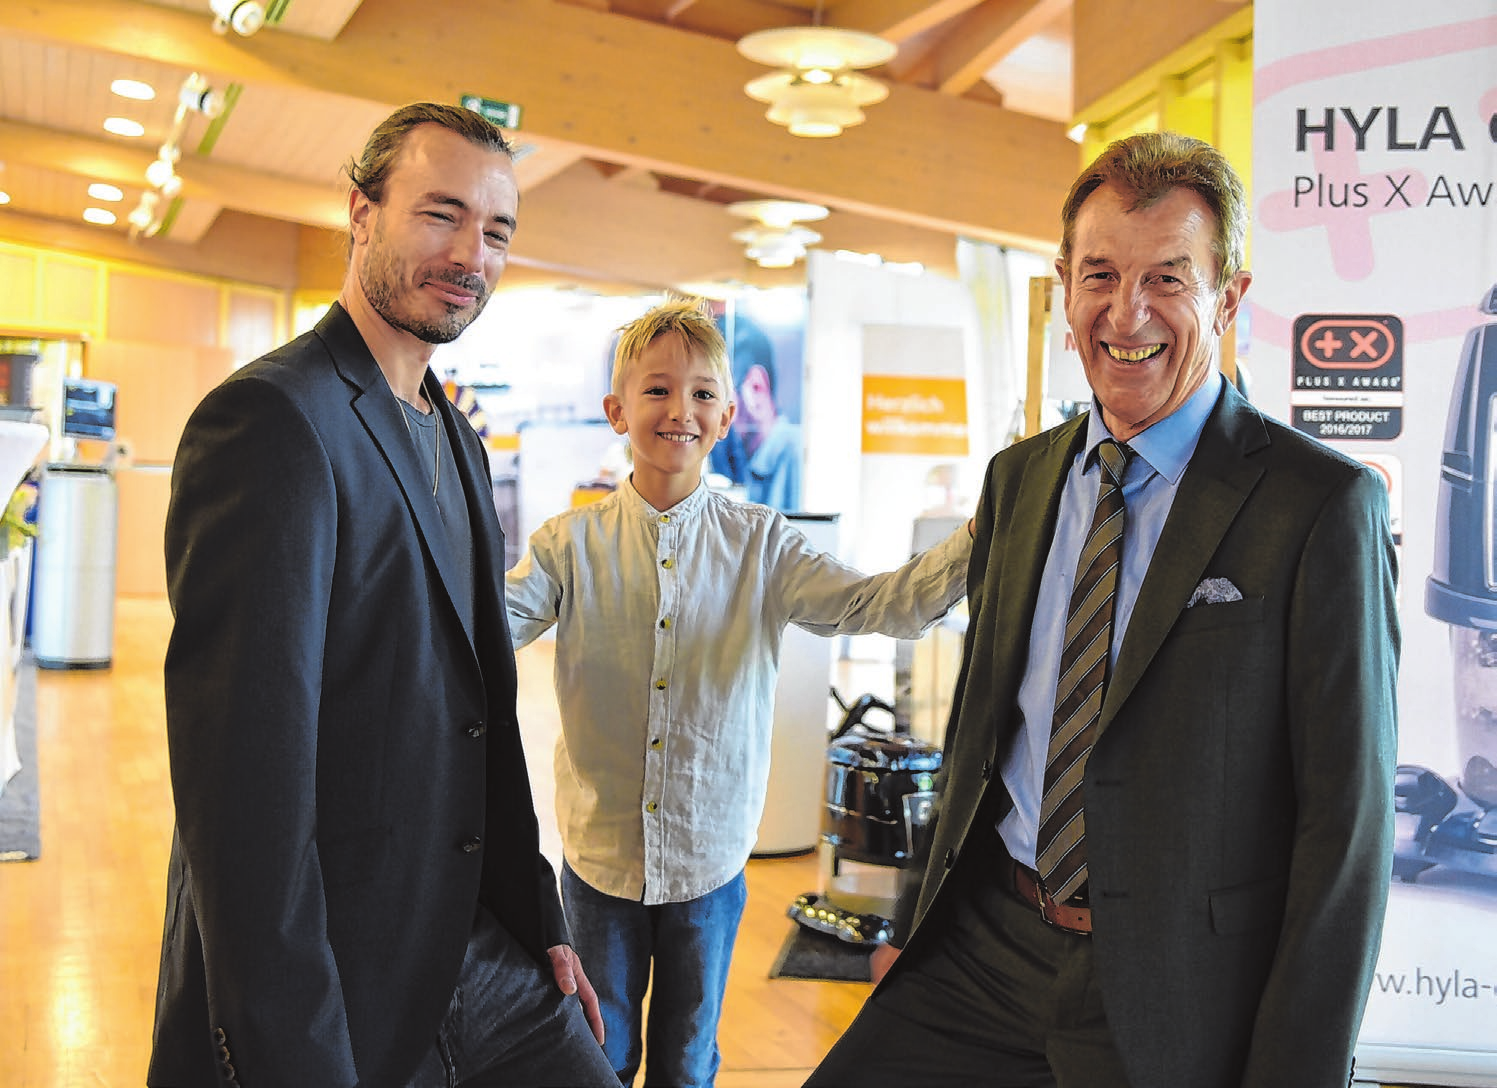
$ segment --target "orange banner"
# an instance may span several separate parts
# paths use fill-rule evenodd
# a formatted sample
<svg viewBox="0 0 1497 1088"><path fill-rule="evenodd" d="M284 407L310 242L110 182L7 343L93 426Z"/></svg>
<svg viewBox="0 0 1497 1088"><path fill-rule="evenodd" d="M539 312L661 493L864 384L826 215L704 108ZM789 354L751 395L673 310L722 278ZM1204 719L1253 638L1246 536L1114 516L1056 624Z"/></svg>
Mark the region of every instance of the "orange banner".
<svg viewBox="0 0 1497 1088"><path fill-rule="evenodd" d="M969 446L965 380L957 378L868 374L863 377L862 449L864 453L892 453L942 456L967 456Z"/></svg>

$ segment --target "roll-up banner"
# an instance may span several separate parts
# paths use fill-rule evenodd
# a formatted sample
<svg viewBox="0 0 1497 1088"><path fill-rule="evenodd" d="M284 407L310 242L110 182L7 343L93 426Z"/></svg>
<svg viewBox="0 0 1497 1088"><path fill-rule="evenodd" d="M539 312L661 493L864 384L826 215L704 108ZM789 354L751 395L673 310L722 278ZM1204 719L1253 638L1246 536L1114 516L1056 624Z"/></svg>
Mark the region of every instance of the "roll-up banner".
<svg viewBox="0 0 1497 1088"><path fill-rule="evenodd" d="M1272 414L1379 470L1388 485L1400 555L1400 614L1403 628L1395 844L1385 935L1358 1050L1358 1080L1466 1086L1497 1084L1497 0L1356 0L1255 0L1252 270L1255 275L1239 347L1253 399Z"/></svg>

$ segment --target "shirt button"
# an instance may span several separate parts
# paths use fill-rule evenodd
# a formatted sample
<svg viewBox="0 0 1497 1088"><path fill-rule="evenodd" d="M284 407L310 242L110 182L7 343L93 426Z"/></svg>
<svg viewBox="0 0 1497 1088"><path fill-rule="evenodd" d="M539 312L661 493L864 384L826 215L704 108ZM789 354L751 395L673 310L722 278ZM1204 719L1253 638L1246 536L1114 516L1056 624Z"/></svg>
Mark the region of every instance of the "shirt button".
<svg viewBox="0 0 1497 1088"><path fill-rule="evenodd" d="M658 803L654 801L647 802L646 808L647 812L654 814L658 809Z"/></svg>
<svg viewBox="0 0 1497 1088"><path fill-rule="evenodd" d="M483 722L477 722L468 727L467 732L469 736L476 739L482 737L486 731L486 724Z"/></svg>
<svg viewBox="0 0 1497 1088"><path fill-rule="evenodd" d="M663 629L669 629L672 625L670 617L665 617L660 620L659 626Z"/></svg>
<svg viewBox="0 0 1497 1088"><path fill-rule="evenodd" d="M673 558L666 558L661 561L661 566L665 569L671 569L673 566Z"/></svg>
<svg viewBox="0 0 1497 1088"><path fill-rule="evenodd" d="M659 517L659 523L664 524L670 522L670 516L667 514L661 514Z"/></svg>
<svg viewBox="0 0 1497 1088"><path fill-rule="evenodd" d="M482 842L481 838L474 836L467 839L461 844L461 848L464 853L473 853L477 851L481 848Z"/></svg>
<svg viewBox="0 0 1497 1088"><path fill-rule="evenodd" d="M663 745L663 740L657 737L650 740L649 745L651 749L660 749Z"/></svg>
<svg viewBox="0 0 1497 1088"><path fill-rule="evenodd" d="M655 688L658 690L664 690L667 686L667 681L663 679L655 681Z"/></svg>

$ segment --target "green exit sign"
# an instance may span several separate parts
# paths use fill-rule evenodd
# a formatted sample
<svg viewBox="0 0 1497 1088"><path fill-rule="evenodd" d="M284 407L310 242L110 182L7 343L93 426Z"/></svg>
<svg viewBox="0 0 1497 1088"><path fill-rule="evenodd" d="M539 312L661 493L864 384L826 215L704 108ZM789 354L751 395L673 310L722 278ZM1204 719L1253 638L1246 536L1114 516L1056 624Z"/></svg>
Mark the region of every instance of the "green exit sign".
<svg viewBox="0 0 1497 1088"><path fill-rule="evenodd" d="M474 95L462 95L460 102L461 106L479 114L499 126L508 129L518 129L520 125L521 108L519 104L503 102Z"/></svg>

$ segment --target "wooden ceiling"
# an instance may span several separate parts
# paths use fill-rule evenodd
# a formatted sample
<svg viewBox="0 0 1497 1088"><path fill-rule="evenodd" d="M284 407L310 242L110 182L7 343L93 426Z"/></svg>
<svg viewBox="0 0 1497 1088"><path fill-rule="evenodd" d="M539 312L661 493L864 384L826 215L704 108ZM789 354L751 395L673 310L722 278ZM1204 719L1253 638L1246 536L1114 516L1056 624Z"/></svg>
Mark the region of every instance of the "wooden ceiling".
<svg viewBox="0 0 1497 1088"><path fill-rule="evenodd" d="M253 37L214 34L208 0L9 0L0 6L0 188L12 198L0 211L0 237L145 259L281 236L320 237L285 225L337 229L343 218L345 184L339 171L391 107L420 98L451 102L472 94L520 105L520 221L509 276L611 288L676 286L724 281L765 284L797 279L801 272L759 270L729 236L745 224L724 206L739 199L782 197L827 205L822 244L952 270L957 235L1043 249L1053 246L1058 199L1076 169L1078 149L1064 134L1071 114L1071 0L267 0L271 22ZM889 99L867 109L867 122L829 140L796 138L767 120L742 85L767 70L739 56L733 43L751 30L816 22L877 33L899 46L895 60L868 73L891 85ZM180 200L157 236L128 240L127 216L146 187L143 173L171 129L180 85L196 71L230 104L217 121L190 114L182 143ZM82 224L89 183L102 181L124 190L112 228ZM147 81L159 92L152 102L126 102L108 89L121 76ZM110 135L100 126L111 115L140 120L146 133L133 139Z"/></svg>

